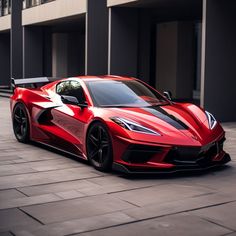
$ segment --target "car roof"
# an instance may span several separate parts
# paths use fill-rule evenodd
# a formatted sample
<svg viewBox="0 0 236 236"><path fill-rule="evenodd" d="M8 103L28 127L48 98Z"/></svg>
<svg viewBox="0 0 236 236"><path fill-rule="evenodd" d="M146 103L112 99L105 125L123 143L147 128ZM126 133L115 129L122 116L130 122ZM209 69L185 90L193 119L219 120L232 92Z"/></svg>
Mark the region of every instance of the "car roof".
<svg viewBox="0 0 236 236"><path fill-rule="evenodd" d="M135 80L135 78L131 77L118 76L112 75L105 75L101 76L83 76L73 77L76 78L81 79L81 80L86 81L90 81L97 80L95 81L102 80ZM68 79L70 79L69 77Z"/></svg>

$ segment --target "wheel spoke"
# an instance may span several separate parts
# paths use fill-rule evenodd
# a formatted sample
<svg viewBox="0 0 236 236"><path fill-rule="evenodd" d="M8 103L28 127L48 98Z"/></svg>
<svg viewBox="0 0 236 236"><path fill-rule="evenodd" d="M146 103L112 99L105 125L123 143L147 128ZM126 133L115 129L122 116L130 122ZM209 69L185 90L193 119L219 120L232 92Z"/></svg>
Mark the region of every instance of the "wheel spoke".
<svg viewBox="0 0 236 236"><path fill-rule="evenodd" d="M19 109L19 114L21 119L23 117L23 113L22 109Z"/></svg>
<svg viewBox="0 0 236 236"><path fill-rule="evenodd" d="M21 123L22 121L20 117L21 116L19 116L15 114L15 116L14 117L16 122Z"/></svg>
<svg viewBox="0 0 236 236"><path fill-rule="evenodd" d="M98 138L100 144L102 140L102 129L99 125L98 130Z"/></svg>
<svg viewBox="0 0 236 236"><path fill-rule="evenodd" d="M103 162L103 152L101 148L98 152L99 162L101 165Z"/></svg>
<svg viewBox="0 0 236 236"><path fill-rule="evenodd" d="M108 141L102 141L101 143L101 147L102 149L108 147L109 145Z"/></svg>
<svg viewBox="0 0 236 236"><path fill-rule="evenodd" d="M24 117L22 117L22 122L24 125L27 121L28 120Z"/></svg>
<svg viewBox="0 0 236 236"><path fill-rule="evenodd" d="M24 135L25 129L24 125L23 124L20 126L20 130L22 137Z"/></svg>
<svg viewBox="0 0 236 236"><path fill-rule="evenodd" d="M99 141L95 136L91 134L89 138L89 139L94 146L97 147L99 146Z"/></svg>
<svg viewBox="0 0 236 236"><path fill-rule="evenodd" d="M16 133L18 134L21 129L21 125L16 125L15 128Z"/></svg>
<svg viewBox="0 0 236 236"><path fill-rule="evenodd" d="M98 153L98 150L95 150L91 152L90 155L90 156L93 160L94 158Z"/></svg>

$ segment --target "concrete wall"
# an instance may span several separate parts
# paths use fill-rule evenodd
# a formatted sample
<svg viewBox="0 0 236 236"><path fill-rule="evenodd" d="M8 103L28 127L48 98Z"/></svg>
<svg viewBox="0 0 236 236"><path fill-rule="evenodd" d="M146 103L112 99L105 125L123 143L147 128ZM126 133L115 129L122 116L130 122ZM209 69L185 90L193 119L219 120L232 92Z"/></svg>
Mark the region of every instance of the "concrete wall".
<svg viewBox="0 0 236 236"><path fill-rule="evenodd" d="M66 77L82 75L85 73L85 37L83 34L75 32L69 33L54 33L52 37L52 75L56 77Z"/></svg>
<svg viewBox="0 0 236 236"><path fill-rule="evenodd" d="M205 0L205 5L204 10L205 16L203 29L205 37L203 36L205 48L203 51L203 56L205 64L203 68L204 69L202 77L202 100L204 107L215 115L218 120L225 121L236 121L236 100L235 96L236 88L236 75L235 71L236 59L236 49L235 45L236 39L236 29L235 25L236 19L236 1L234 0L223 1L219 0Z"/></svg>
<svg viewBox="0 0 236 236"><path fill-rule="evenodd" d="M192 22L179 22L178 25L178 48L177 69L177 92L176 97L182 99L190 99L190 101L193 97L195 70L194 72L195 64L195 55L196 57L194 50L194 23Z"/></svg>
<svg viewBox="0 0 236 236"><path fill-rule="evenodd" d="M66 77L68 73L68 60L67 62L68 54L68 35L65 33L55 33L54 35L53 33L52 46L52 60L53 60L52 64L53 68L52 69L52 73L54 77Z"/></svg>
<svg viewBox="0 0 236 236"><path fill-rule="evenodd" d="M8 30L10 30L11 26L11 15L7 15L5 16L1 16L0 19L0 32Z"/></svg>
<svg viewBox="0 0 236 236"><path fill-rule="evenodd" d="M52 75L52 30L50 26L44 26L43 29L43 64L43 76L46 76L51 77Z"/></svg>
<svg viewBox="0 0 236 236"><path fill-rule="evenodd" d="M27 25L45 22L51 21L68 17L78 16L78 15L86 13L87 9L87 0L57 0L58 1L53 1L46 4L43 4L36 7L29 8L22 11L22 23L23 25Z"/></svg>
<svg viewBox="0 0 236 236"><path fill-rule="evenodd" d="M173 93L173 98L186 99L192 99L194 84L194 37L194 24L190 22L170 22L166 23L162 23L157 25L157 31L156 62L156 86L160 91L169 90Z"/></svg>
<svg viewBox="0 0 236 236"><path fill-rule="evenodd" d="M25 26L23 29L23 45L24 49L23 56L23 78L39 77L43 76L43 42L44 44L43 35L43 28L39 26Z"/></svg>
<svg viewBox="0 0 236 236"><path fill-rule="evenodd" d="M172 22L170 23L163 23L157 25L157 33L156 62L156 86L160 91L169 90L171 91L175 98L177 94L176 84L177 68L177 56L178 50L177 52L178 32L178 22Z"/></svg>
<svg viewBox="0 0 236 236"><path fill-rule="evenodd" d="M107 0L107 6L109 7L119 5L133 2L137 2L139 0Z"/></svg>
<svg viewBox="0 0 236 236"><path fill-rule="evenodd" d="M138 47L138 66L137 77L142 80L148 83L153 85L152 82L155 78L150 78L151 74L151 70L156 66L153 66L155 62L153 61L152 54L152 40L151 36L152 32L151 21L149 12L145 10L142 10L139 14L139 18Z"/></svg>
<svg viewBox="0 0 236 236"><path fill-rule="evenodd" d="M9 86L10 84L10 33L0 33L0 69L1 67L0 74L0 86Z"/></svg>
<svg viewBox="0 0 236 236"><path fill-rule="evenodd" d="M73 76L84 75L85 73L85 35L81 33L77 32L73 32L68 34L68 52L67 57L68 55L67 61L68 59L67 70L68 76Z"/></svg>

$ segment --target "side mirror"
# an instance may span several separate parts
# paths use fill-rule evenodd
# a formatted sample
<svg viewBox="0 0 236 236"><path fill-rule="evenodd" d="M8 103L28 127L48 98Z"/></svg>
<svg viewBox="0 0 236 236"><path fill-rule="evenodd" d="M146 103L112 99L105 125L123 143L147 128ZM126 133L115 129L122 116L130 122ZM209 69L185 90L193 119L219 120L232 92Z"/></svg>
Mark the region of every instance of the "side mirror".
<svg viewBox="0 0 236 236"><path fill-rule="evenodd" d="M66 104L77 105L79 104L79 102L77 98L73 96L63 95L61 95L61 98L62 102Z"/></svg>
<svg viewBox="0 0 236 236"><path fill-rule="evenodd" d="M76 105L82 108L88 107L88 106L87 102L85 102L82 104L80 104L80 103L76 97L72 96L65 95L61 95L61 99L63 103L72 105Z"/></svg>
<svg viewBox="0 0 236 236"><path fill-rule="evenodd" d="M163 93L164 97L171 101L172 99L172 93L169 91L164 91Z"/></svg>

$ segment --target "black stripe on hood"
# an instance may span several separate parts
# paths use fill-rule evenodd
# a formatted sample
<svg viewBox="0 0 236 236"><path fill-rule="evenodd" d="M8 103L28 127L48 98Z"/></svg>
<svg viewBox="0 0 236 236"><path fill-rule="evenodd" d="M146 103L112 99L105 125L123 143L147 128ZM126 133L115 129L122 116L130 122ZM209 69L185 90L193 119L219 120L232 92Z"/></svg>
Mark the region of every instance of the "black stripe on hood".
<svg viewBox="0 0 236 236"><path fill-rule="evenodd" d="M160 107L153 107L151 108L142 108L146 111L161 119L174 127L179 130L187 130L188 128L188 126L174 116L168 113L163 109Z"/></svg>

